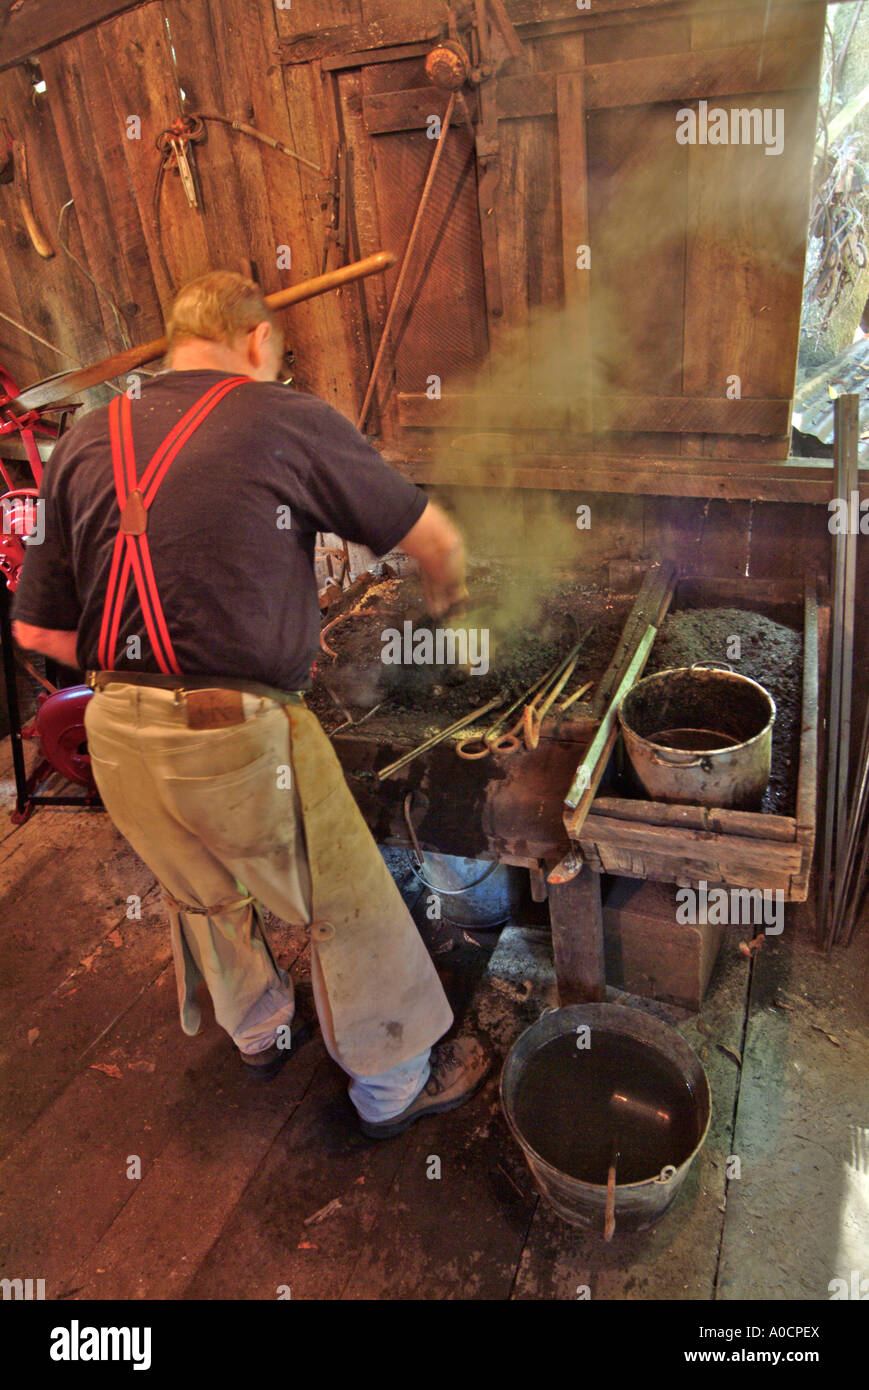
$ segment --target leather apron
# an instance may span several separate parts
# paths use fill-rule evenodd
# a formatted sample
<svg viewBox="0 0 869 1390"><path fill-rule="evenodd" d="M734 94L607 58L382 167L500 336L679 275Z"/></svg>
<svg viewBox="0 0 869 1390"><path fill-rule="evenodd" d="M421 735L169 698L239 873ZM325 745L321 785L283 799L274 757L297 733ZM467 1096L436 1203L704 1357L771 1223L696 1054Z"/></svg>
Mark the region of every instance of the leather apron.
<svg viewBox="0 0 869 1390"><path fill-rule="evenodd" d="M340 763L316 716L302 705L286 705L285 710L291 728L291 762L302 811L312 889L311 948L316 950L330 1007L337 1052L347 1070L359 1076L376 1075L414 1057L436 1042L452 1024L453 1016L431 958L346 783Z"/></svg>

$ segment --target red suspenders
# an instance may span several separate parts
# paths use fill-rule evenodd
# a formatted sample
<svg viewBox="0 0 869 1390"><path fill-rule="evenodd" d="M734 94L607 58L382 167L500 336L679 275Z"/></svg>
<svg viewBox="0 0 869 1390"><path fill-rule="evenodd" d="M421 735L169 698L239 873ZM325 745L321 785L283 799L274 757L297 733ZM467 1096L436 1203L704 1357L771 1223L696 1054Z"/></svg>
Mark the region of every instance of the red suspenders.
<svg viewBox="0 0 869 1390"><path fill-rule="evenodd" d="M148 511L174 459L211 412L229 392L250 379L244 375L222 380L206 392L171 430L152 457L141 479L137 481L131 424L131 401L126 394L113 400L109 408L110 439L115 486L121 517L113 552L98 649L102 670L114 669L119 627L132 569L148 636L156 659L163 673L181 673L172 645L157 589L146 533Z"/></svg>

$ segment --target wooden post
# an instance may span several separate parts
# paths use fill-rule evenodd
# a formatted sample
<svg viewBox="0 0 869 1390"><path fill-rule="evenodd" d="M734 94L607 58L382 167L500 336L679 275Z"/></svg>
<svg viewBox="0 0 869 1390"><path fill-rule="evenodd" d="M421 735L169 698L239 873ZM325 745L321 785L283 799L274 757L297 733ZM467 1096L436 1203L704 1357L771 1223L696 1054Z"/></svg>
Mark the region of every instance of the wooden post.
<svg viewBox="0 0 869 1390"><path fill-rule="evenodd" d="M585 865L577 875L565 883L549 883L549 904L559 1001L562 1007L575 1003L600 1002L606 999L603 933L603 918L599 875Z"/></svg>

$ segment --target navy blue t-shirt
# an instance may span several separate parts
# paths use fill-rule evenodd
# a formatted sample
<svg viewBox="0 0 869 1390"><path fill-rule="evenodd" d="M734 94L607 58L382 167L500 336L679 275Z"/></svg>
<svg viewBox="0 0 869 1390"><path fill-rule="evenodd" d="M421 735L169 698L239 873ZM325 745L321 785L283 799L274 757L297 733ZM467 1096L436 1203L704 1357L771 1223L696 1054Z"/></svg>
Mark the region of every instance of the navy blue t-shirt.
<svg viewBox="0 0 869 1390"><path fill-rule="evenodd" d="M277 383L244 382L219 403L172 464L149 511L147 533L157 587L178 664L185 675L221 675L258 681L284 690L306 688L319 643L320 619L313 565L316 532L332 532L384 555L406 535L425 510L426 494L387 465L350 422L326 403ZM105 406L85 416L59 442L45 468L43 483L45 534L42 544L28 546L12 617L32 626L78 632L77 656L81 669L100 668L98 645L113 547L119 524ZM132 433L139 479L166 434L207 390L229 374L213 370L166 372L145 385L132 407ZM158 672L132 576L122 614L113 669Z"/></svg>

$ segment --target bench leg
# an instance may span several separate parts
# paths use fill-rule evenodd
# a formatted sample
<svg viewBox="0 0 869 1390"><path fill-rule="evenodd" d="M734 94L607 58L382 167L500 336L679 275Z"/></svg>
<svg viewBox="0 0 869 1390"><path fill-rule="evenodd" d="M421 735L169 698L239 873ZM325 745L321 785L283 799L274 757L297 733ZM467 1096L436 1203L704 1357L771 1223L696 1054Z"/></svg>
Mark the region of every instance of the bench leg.
<svg viewBox="0 0 869 1390"><path fill-rule="evenodd" d="M567 883L549 885L549 905L559 1000L562 1007L576 1003L605 1001L606 995L600 875L586 866Z"/></svg>

